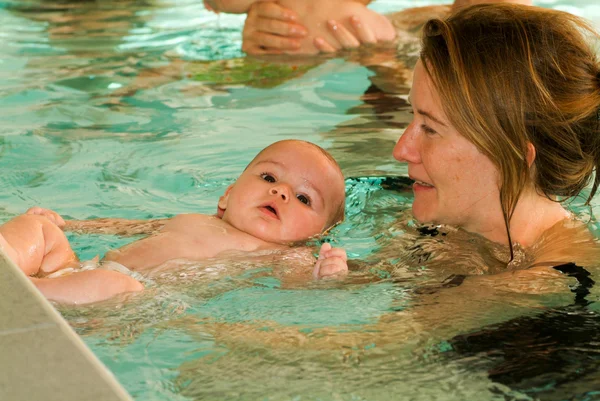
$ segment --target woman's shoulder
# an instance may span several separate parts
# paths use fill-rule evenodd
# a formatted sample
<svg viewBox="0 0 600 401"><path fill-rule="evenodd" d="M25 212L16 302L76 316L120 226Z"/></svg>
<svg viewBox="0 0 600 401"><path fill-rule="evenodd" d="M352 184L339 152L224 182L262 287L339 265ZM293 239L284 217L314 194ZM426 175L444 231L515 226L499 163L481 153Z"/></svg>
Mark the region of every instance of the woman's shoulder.
<svg viewBox="0 0 600 401"><path fill-rule="evenodd" d="M451 5L433 5L431 6L415 7L409 8L396 12L387 15L394 27L399 31L418 31L429 19L438 18L442 19L448 16L450 13Z"/></svg>
<svg viewBox="0 0 600 401"><path fill-rule="evenodd" d="M544 232L536 242L530 247L530 251L533 261L531 265L535 267L542 266L554 267L563 264L574 263L578 265L591 266L599 263L600 259L600 245L585 223L574 218L568 218L558 222Z"/></svg>

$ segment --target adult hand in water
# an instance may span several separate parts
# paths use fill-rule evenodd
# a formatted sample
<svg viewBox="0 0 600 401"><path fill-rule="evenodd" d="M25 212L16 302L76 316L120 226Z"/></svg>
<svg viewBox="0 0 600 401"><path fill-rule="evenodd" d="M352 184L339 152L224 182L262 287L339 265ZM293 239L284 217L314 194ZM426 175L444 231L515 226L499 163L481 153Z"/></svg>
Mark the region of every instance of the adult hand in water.
<svg viewBox="0 0 600 401"><path fill-rule="evenodd" d="M243 31L243 41L242 50L247 53L253 55L268 54L280 54L286 51L291 51L299 49L301 45L299 38L303 38L307 35L307 31L305 27L297 22L297 16L295 12L285 8L274 2L257 2L251 6L246 19Z"/></svg>

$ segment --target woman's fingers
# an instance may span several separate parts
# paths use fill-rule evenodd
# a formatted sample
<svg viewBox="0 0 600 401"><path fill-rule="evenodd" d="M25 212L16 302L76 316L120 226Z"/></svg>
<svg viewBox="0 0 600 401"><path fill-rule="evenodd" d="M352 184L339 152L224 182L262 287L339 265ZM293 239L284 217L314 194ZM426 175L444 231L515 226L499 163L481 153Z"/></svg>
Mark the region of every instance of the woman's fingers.
<svg viewBox="0 0 600 401"><path fill-rule="evenodd" d="M376 36L371 30L371 29L361 22L359 18L353 15L350 19L350 23L356 34L358 39L361 44L373 44L377 42Z"/></svg>
<svg viewBox="0 0 600 401"><path fill-rule="evenodd" d="M250 9L242 32L243 40L242 50L249 54L278 54L284 51L297 50L300 46L300 42L297 38L304 37L307 33L306 29L301 25L295 23L296 17L295 13L272 2L257 2Z"/></svg>
<svg viewBox="0 0 600 401"><path fill-rule="evenodd" d="M304 37L307 33L306 29L302 26L297 24L279 20L275 19L259 17L257 21L257 26L260 32L268 33L288 37L295 37L300 38Z"/></svg>
<svg viewBox="0 0 600 401"><path fill-rule="evenodd" d="M288 38L261 32L255 32L250 35L244 37L242 47L242 51L252 55L265 54L279 54L286 50L295 50L299 48L300 44L298 40Z"/></svg>
<svg viewBox="0 0 600 401"><path fill-rule="evenodd" d="M327 22L329 30L339 43L343 49L353 49L359 47L361 43L354 34L349 31L343 24L339 24L336 20L330 20Z"/></svg>
<svg viewBox="0 0 600 401"><path fill-rule="evenodd" d="M363 24L359 18L353 15L349 20L352 30L334 20L329 20L327 24L330 32L337 41L337 44L332 44L320 37L315 38L313 43L318 50L323 53L333 53L340 49L353 49L357 48L362 44L373 44L377 42L375 34L367 25Z"/></svg>
<svg viewBox="0 0 600 401"><path fill-rule="evenodd" d="M322 53L333 53L337 51L338 50L322 38L318 37L314 39L313 43L318 50Z"/></svg>
<svg viewBox="0 0 600 401"><path fill-rule="evenodd" d="M287 21L292 22L297 21L297 14L293 11L289 9L285 8L278 4L273 2L257 2L252 5L249 10L248 15L249 18L257 17L270 19L274 19L282 21Z"/></svg>

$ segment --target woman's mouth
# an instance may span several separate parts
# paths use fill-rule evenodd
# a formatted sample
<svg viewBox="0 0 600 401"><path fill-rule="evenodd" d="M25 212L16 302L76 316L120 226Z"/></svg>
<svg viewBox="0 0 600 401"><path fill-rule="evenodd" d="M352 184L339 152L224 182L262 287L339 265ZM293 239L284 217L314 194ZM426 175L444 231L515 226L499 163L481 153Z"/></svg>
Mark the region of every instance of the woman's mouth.
<svg viewBox="0 0 600 401"><path fill-rule="evenodd" d="M422 190L434 188L434 186L428 183L422 181L416 180L415 180L413 184L413 190Z"/></svg>

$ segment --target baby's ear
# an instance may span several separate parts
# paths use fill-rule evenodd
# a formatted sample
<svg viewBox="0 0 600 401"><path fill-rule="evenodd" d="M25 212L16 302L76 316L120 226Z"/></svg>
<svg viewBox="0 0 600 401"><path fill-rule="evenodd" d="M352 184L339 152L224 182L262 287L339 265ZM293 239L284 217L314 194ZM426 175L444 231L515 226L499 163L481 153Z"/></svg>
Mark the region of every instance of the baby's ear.
<svg viewBox="0 0 600 401"><path fill-rule="evenodd" d="M229 194L232 188L233 188L233 184L229 186L228 187L225 192L219 199L218 204L217 217L222 219L227 208Z"/></svg>

